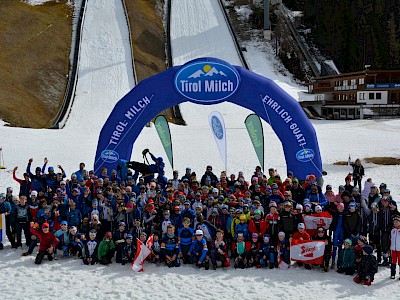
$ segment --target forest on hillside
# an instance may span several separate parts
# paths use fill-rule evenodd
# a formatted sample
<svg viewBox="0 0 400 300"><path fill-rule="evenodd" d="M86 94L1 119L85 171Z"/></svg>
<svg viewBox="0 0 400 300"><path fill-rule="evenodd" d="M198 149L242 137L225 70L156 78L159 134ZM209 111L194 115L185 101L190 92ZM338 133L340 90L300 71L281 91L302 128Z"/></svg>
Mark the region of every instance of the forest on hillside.
<svg viewBox="0 0 400 300"><path fill-rule="evenodd" d="M341 72L362 71L366 65L371 65L371 69L400 69L400 0L282 0L289 9L304 11L304 27L311 29L310 37L314 45L328 58L333 59Z"/></svg>

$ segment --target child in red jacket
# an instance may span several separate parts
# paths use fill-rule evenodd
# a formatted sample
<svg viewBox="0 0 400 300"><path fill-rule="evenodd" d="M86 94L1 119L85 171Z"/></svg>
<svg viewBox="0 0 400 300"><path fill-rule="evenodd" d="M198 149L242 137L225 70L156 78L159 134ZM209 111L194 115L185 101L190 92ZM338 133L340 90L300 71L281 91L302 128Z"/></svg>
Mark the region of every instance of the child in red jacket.
<svg viewBox="0 0 400 300"><path fill-rule="evenodd" d="M45 223L42 224L42 231L40 231L34 228L34 221L29 224L31 225L30 229L31 233L39 237L40 241L39 248L39 252L35 260L35 264L41 264L42 261L45 255L47 255L49 261L53 261L53 256L54 250L58 244L58 240L53 233L50 232L49 224L45 222Z"/></svg>

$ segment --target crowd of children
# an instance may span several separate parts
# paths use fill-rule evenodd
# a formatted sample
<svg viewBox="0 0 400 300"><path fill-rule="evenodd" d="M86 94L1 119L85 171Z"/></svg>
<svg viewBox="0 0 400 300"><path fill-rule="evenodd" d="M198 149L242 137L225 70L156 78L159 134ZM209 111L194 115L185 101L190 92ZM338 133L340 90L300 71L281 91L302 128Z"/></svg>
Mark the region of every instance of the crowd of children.
<svg viewBox="0 0 400 300"><path fill-rule="evenodd" d="M24 174L24 179L17 178L15 167L13 177L21 186L17 196L10 187L0 197L0 212L5 214L7 236L12 248L22 247L22 232L24 233L27 250L21 254L25 256L32 254L38 245L38 253L34 262L39 265L45 256L50 260L62 256L78 256L85 265L118 263L123 264L132 263L136 253L137 239L145 244L148 238L152 236L150 262L178 268L181 263L212 269L229 267L232 261L235 268L287 268L291 266L290 247L292 240L324 241L325 249L321 269L326 272L336 268L337 272L349 275L356 275L353 282L371 285L379 265L391 268L391 278L395 279L396 265L400 265L400 215L385 183L375 186L369 178L361 190L361 182L364 172L359 160L354 165L354 172L345 177L345 184L340 186L336 194L328 184L324 193L314 175L310 175L303 181L299 181L291 171L284 180L273 168L268 170L268 175L262 173L261 167L257 166L248 182L242 172L228 176L224 171L217 177L209 165L201 178L188 167L181 178L177 170L173 172L173 177L163 187L154 179L137 178L130 174L122 180L114 169L110 173L104 168L99 176L85 170L85 164L81 163L79 168L68 180L62 167L58 166L60 172L56 173L53 167L47 167L47 158L42 168L38 167L31 174L31 158ZM305 216L324 212L332 214L332 221L329 228L319 227L315 236L310 236L304 223ZM310 269L317 267L306 262L303 267Z"/></svg>

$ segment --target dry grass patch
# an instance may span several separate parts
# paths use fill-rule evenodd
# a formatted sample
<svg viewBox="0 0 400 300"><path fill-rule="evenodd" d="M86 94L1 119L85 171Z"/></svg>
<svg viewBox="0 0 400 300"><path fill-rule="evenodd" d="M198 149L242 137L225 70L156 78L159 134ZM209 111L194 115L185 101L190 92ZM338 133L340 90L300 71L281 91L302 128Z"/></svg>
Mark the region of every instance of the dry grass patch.
<svg viewBox="0 0 400 300"><path fill-rule="evenodd" d="M380 165L400 165L400 160L399 158L389 157L368 157L363 160L369 163L372 163Z"/></svg>
<svg viewBox="0 0 400 300"><path fill-rule="evenodd" d="M126 2L131 30L133 52L138 82L164 71L166 67L165 39L164 28L162 21L163 7L163 0L130 0ZM166 116L169 122L182 125L186 123L180 118L175 118L171 108L159 113Z"/></svg>
<svg viewBox="0 0 400 300"><path fill-rule="evenodd" d="M346 165L349 163L346 161L340 161L333 163L333 165Z"/></svg>
<svg viewBox="0 0 400 300"><path fill-rule="evenodd" d="M0 9L0 63L0 118L14 126L40 128L49 126L51 120L57 112L63 98L69 69L69 59L71 43L72 25L72 8L64 3L48 2L40 6L32 6L16 0L1 0Z"/></svg>
<svg viewBox="0 0 400 300"><path fill-rule="evenodd" d="M363 160L368 163L371 163L379 165L400 165L400 160L399 158L389 157L367 157L369 158L364 158ZM340 161L333 163L333 165L346 165L349 163L346 161Z"/></svg>

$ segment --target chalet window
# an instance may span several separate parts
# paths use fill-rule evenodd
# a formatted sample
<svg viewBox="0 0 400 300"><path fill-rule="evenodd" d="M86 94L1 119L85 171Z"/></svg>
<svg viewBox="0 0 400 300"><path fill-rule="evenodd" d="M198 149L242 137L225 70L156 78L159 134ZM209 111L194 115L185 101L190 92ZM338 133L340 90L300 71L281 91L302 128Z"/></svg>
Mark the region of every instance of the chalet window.
<svg viewBox="0 0 400 300"><path fill-rule="evenodd" d="M360 85L364 84L364 78L359 78L359 80L358 80Z"/></svg>
<svg viewBox="0 0 400 300"><path fill-rule="evenodd" d="M375 99L374 96L376 94L372 93L369 93L369 100L374 100Z"/></svg>
<svg viewBox="0 0 400 300"><path fill-rule="evenodd" d="M382 97L381 93L376 93L376 98L377 100L381 100L382 98Z"/></svg>

